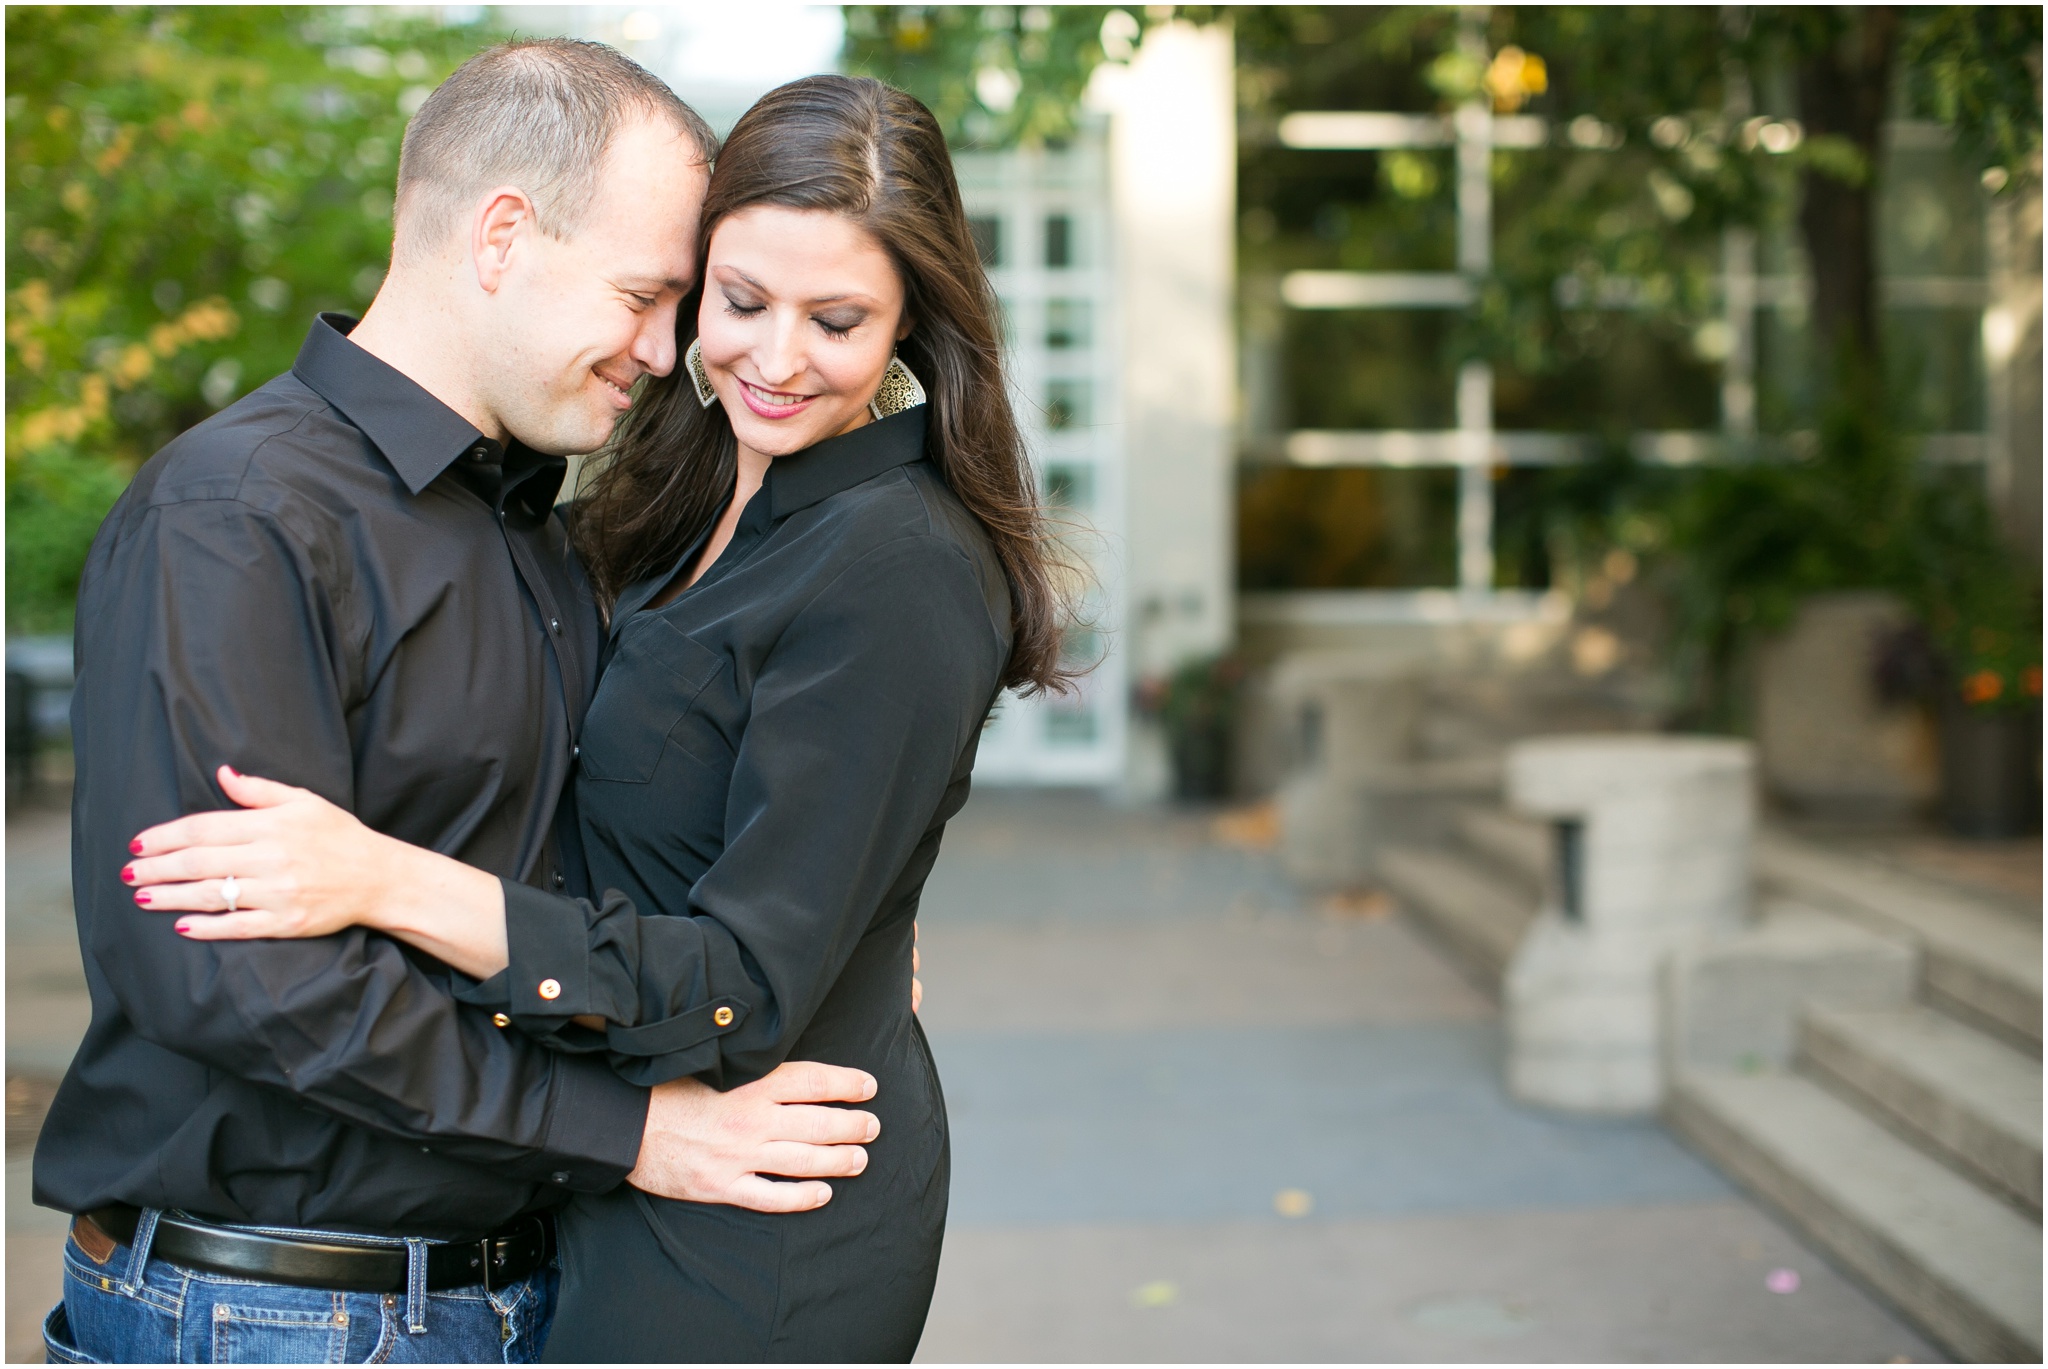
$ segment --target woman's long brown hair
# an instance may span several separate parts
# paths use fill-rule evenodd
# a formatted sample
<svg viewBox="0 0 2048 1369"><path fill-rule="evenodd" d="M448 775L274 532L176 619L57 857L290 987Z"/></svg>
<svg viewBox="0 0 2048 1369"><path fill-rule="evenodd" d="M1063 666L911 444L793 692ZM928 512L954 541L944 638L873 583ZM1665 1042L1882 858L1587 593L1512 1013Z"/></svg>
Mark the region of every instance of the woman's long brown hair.
<svg viewBox="0 0 2048 1369"><path fill-rule="evenodd" d="M695 340L705 258L713 230L730 215L759 204L842 214L867 230L888 251L903 279L910 331L898 351L928 394L927 453L948 486L985 528L1012 592L1013 645L1003 684L1025 693L1066 690L1075 671L1061 662L1061 628L1072 581L1038 506L1034 479L1006 391L997 303L970 232L945 140L931 112L915 98L874 79L834 76L804 78L768 93L740 119L717 157L700 223L699 290L684 301L678 315L678 357ZM651 380L605 451L571 525L606 612L627 585L669 569L717 514L736 479L736 443L723 407L701 408L681 361L668 377Z"/></svg>

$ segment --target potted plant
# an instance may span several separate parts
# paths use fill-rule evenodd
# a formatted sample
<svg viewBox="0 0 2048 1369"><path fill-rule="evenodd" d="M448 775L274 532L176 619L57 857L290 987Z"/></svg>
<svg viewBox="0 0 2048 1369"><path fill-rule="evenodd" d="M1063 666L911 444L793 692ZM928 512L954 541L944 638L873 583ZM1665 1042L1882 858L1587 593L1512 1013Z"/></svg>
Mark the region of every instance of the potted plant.
<svg viewBox="0 0 2048 1369"><path fill-rule="evenodd" d="M1227 655L1197 659L1184 664L1163 680L1155 679L1139 686L1138 709L1159 719L1164 730L1174 778L1174 797L1184 801L1214 801L1229 797L1233 784L1233 758L1243 665L1234 657Z"/></svg>

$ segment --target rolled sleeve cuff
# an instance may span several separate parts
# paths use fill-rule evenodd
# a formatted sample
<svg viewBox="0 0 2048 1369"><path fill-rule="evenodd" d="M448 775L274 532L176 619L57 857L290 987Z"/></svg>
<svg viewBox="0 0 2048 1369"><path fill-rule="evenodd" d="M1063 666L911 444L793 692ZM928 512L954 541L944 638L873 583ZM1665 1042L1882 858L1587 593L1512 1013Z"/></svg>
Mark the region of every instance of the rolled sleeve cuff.
<svg viewBox="0 0 2048 1369"><path fill-rule="evenodd" d="M650 1090L625 1080L596 1060L559 1057L556 1066L556 1084L544 1151L535 1159L542 1171L531 1176L552 1186L578 1192L601 1193L618 1186L637 1164L649 1106Z"/></svg>
<svg viewBox="0 0 2048 1369"><path fill-rule="evenodd" d="M503 977L504 1008L515 1017L565 1018L581 1014L607 1015L608 1005L593 1004L591 990L588 905L578 900L552 894L503 878L509 965Z"/></svg>
<svg viewBox="0 0 2048 1369"><path fill-rule="evenodd" d="M605 1035L613 1066L623 1078L651 1086L687 1075L722 1075L719 1039L741 1027L750 1012L746 1004L737 998L723 997L667 1019L631 1028L611 1026Z"/></svg>

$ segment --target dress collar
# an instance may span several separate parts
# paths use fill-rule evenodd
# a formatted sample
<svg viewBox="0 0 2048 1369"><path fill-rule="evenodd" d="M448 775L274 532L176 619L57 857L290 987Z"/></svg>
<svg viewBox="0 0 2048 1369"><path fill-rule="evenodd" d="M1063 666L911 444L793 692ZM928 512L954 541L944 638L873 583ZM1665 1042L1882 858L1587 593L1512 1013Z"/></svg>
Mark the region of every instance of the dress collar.
<svg viewBox="0 0 2048 1369"><path fill-rule="evenodd" d="M919 405L771 462L764 481L770 519L774 522L902 465L924 459L928 405Z"/></svg>
<svg viewBox="0 0 2048 1369"><path fill-rule="evenodd" d="M772 459L761 489L749 500L736 530L735 543L764 534L779 520L893 469L923 459L928 406L920 405L792 454ZM615 639L627 621L697 558L712 529L708 523L670 569L629 586L614 604L609 632Z"/></svg>

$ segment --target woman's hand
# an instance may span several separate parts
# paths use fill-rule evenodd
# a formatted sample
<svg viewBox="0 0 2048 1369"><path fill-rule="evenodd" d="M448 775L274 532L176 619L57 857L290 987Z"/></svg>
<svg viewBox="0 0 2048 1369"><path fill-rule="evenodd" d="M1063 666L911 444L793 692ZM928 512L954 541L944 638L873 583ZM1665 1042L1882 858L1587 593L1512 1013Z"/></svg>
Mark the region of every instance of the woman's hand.
<svg viewBox="0 0 2048 1369"><path fill-rule="evenodd" d="M136 857L121 876L137 889L136 902L153 911L181 913L175 930L194 941L319 937L359 924L398 937L478 980L495 974L508 963L503 890L497 878L453 859L372 831L346 811L307 791L221 768L216 774L224 792L243 809L198 813L144 831L130 845ZM225 879L235 878L235 911L229 911Z"/></svg>
<svg viewBox="0 0 2048 1369"><path fill-rule="evenodd" d="M243 809L193 814L143 831L130 846L138 857L121 872L124 881L136 887L136 902L154 912L221 914L180 918L176 931L195 940L318 937L356 925L375 925L379 908L389 902L413 848L368 829L350 813L306 790L238 773L224 765L216 772L222 790ZM230 875L236 880L236 911L230 911L224 881Z"/></svg>
<svg viewBox="0 0 2048 1369"><path fill-rule="evenodd" d="M377 911L382 876L392 866L390 845L403 851L403 844L364 827L349 813L313 792L234 772L223 764L216 774L223 792L243 809L184 816L141 833L128 846L137 858L121 871L121 879L135 886L135 901L151 912L218 912L216 918L178 918L178 933L196 941L244 941L258 937L322 937L357 924L369 924ZM226 875L236 878L236 910L227 910Z"/></svg>

